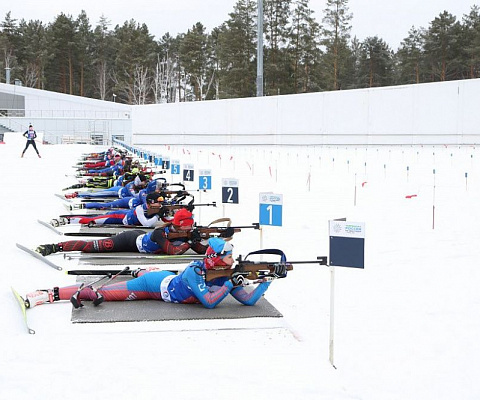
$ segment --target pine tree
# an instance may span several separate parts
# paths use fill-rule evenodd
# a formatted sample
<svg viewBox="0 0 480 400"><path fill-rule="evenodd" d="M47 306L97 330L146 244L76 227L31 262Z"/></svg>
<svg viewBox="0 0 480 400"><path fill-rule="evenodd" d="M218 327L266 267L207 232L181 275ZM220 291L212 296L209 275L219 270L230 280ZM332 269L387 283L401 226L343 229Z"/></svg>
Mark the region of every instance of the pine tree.
<svg viewBox="0 0 480 400"><path fill-rule="evenodd" d="M185 70L186 76L189 83L193 88L192 100L203 100L205 87L209 78L207 75L208 63L210 56L207 52L207 44L208 38L205 32L205 28L201 23L197 22L191 29L189 29L183 38L180 48L180 60Z"/></svg>
<svg viewBox="0 0 480 400"><path fill-rule="evenodd" d="M117 25L114 31L115 58L112 78L114 81L114 89L118 99L129 104L144 104L152 93L151 79L155 66L157 52L157 46L149 32L146 25L138 23L132 19L126 22L121 27Z"/></svg>
<svg viewBox="0 0 480 400"><path fill-rule="evenodd" d="M78 94L81 96L85 96L87 92L90 98L93 96L93 91L88 90L91 86L90 82L94 81L93 58L92 50L93 36L90 23L85 11L83 9L76 20L77 29L76 40L76 60L78 64L77 68L79 76L78 81L78 87L79 85ZM86 90L86 82L88 82L88 87Z"/></svg>
<svg viewBox="0 0 480 400"><path fill-rule="evenodd" d="M218 28L218 36L216 50L216 55L218 62L219 98L229 98L250 97L255 95L256 91L256 8L256 1L252 0L238 0L235 6L233 12L229 14L229 19Z"/></svg>
<svg viewBox="0 0 480 400"><path fill-rule="evenodd" d="M47 86L63 93L74 94L74 67L75 45L75 39L77 27L75 22L72 17L61 13L55 19L53 23L49 25L48 29L49 57L46 69Z"/></svg>
<svg viewBox="0 0 480 400"><path fill-rule="evenodd" d="M38 89L44 89L45 85L44 69L48 59L46 28L41 21L29 21L21 20L19 28L21 39L21 44L17 52L19 69L19 76L24 86L30 87L34 87Z"/></svg>
<svg viewBox="0 0 480 400"><path fill-rule="evenodd" d="M445 11L432 21L428 29L425 34L425 55L430 67L431 81L437 80L444 81L451 78L455 73L455 48L459 39L459 26L456 21L456 17Z"/></svg>
<svg viewBox="0 0 480 400"><path fill-rule="evenodd" d="M16 57L15 53L20 48L19 44L20 40L19 30L18 29L17 20L11 17L11 12L8 12L5 17L4 21L0 23L1 32L0 33L0 50L2 54L1 65L3 66L2 71L8 68L10 72L11 79L13 79L15 75L16 63Z"/></svg>
<svg viewBox="0 0 480 400"><path fill-rule="evenodd" d="M393 53L387 44L381 39L376 36L366 38L362 43L362 48L359 68L360 72L360 83L361 87L376 87L385 86L393 84L393 62L392 64Z"/></svg>
<svg viewBox="0 0 480 400"><path fill-rule="evenodd" d="M103 14L93 32L92 53L93 51L93 69L95 78L91 85L90 91L96 94L95 96L102 100L106 100L108 95L110 99L113 94L111 87L111 72L113 68L114 51L113 38L113 34L109 29L110 22Z"/></svg>
<svg viewBox="0 0 480 400"><path fill-rule="evenodd" d="M412 26L406 38L402 41L396 55L398 62L398 83L405 84L420 83L422 80L423 53L424 41L424 33L422 29L417 29Z"/></svg>
<svg viewBox="0 0 480 400"><path fill-rule="evenodd" d="M327 0L327 7L324 11L325 15L323 19L324 27L323 34L325 38L322 44L327 48L323 59L327 68L326 75L330 89L337 90L341 88L341 83L344 78L345 74L346 65L350 56L350 52L348 47L348 43L351 29L350 22L352 15L349 11L348 6L348 0Z"/></svg>
<svg viewBox="0 0 480 400"><path fill-rule="evenodd" d="M461 47L465 49L467 60L466 58L467 75L464 77L472 78L476 78L480 77L480 8L476 5L472 6L469 14L464 16L463 20L464 42L464 46Z"/></svg>
<svg viewBox="0 0 480 400"><path fill-rule="evenodd" d="M309 0L297 0L294 5L295 7L292 16L292 29L290 37L290 44L289 51L291 55L293 66L293 87L295 93L312 91L317 90L319 86L312 79L312 72L319 61L321 54L319 47L320 41L320 27L313 17L314 12L309 7Z"/></svg>
<svg viewBox="0 0 480 400"><path fill-rule="evenodd" d="M267 95L275 95L279 94L292 93L295 89L288 85L288 77L293 74L291 58L287 48L291 28L289 24L290 8L291 0L264 0L264 29L266 42L266 46L264 54L264 82Z"/></svg>

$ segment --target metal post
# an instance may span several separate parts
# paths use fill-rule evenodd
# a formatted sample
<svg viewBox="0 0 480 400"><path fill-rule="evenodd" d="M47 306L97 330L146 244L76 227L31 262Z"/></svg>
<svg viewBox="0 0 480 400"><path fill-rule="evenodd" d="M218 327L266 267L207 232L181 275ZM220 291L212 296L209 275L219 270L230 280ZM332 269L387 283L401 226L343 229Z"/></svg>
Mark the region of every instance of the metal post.
<svg viewBox="0 0 480 400"><path fill-rule="evenodd" d="M10 84L10 73L11 69L8 67L6 67L5 70L6 80L6 84Z"/></svg>
<svg viewBox="0 0 480 400"><path fill-rule="evenodd" d="M263 0L257 0L258 17L257 18L257 97L263 97Z"/></svg>
<svg viewBox="0 0 480 400"><path fill-rule="evenodd" d="M332 366L336 369L334 362L334 304L335 272L335 267L330 265L330 325L329 348L329 360Z"/></svg>

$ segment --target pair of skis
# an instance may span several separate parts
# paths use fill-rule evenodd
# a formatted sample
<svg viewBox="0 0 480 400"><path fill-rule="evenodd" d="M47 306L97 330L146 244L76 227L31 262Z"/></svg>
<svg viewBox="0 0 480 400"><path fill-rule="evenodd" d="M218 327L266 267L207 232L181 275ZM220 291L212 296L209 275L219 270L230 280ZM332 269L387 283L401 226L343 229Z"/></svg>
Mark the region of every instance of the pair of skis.
<svg viewBox="0 0 480 400"><path fill-rule="evenodd" d="M183 261L188 262L203 258L204 256L196 254L169 255L149 254L145 253L131 254L127 254L89 253L78 254L72 253L63 253L65 259L82 258L86 260L99 259L110 259L130 262L134 260L146 260L144 261L154 260L159 263L166 262L174 262ZM50 260L48 256L44 256L37 252L19 243L16 243L17 248L22 250L55 269L60 271L64 269Z"/></svg>
<svg viewBox="0 0 480 400"><path fill-rule="evenodd" d="M119 271L114 274L108 272L101 277L87 284L83 283L81 284L75 293L71 296L70 301L74 308L78 308L83 307L83 305L78 297L83 289L86 287L90 287L97 294L97 298L93 302L94 305L97 306L102 303L104 299L102 295L97 291L108 283L112 281L120 275L130 274L130 267L127 266L122 270ZM31 328L28 322L27 313L27 304L25 299L12 287L11 288L12 292L20 307L22 313L23 321L27 331L30 334L36 334L35 330ZM94 287L93 285L102 281L105 280L100 286Z"/></svg>

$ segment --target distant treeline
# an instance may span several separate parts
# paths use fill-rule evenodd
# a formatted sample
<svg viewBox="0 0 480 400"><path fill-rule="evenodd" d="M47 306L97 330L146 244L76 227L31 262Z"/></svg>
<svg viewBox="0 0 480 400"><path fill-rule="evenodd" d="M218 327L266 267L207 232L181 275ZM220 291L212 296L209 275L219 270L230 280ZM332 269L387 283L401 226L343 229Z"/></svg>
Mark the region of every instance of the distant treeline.
<svg viewBox="0 0 480 400"><path fill-rule="evenodd" d="M256 96L257 64L257 0L238 0L227 20L209 33L199 21L186 32L173 37L168 33L158 40L150 34L147 26L132 19L111 29L109 21L104 15L93 29L84 10L76 18L62 13L47 25L38 20L16 20L9 11L0 25L1 73L3 82L9 68L11 81L20 80L24 86L130 104L140 104L248 97ZM461 22L446 10L434 18L427 28L412 27L395 53L381 37L373 36L361 41L350 35L352 14L348 10L348 0L327 0L321 22L317 21L308 0L264 0L264 95L301 93L474 78L479 78L480 62L480 15L478 6L472 5L469 15L464 15Z"/></svg>

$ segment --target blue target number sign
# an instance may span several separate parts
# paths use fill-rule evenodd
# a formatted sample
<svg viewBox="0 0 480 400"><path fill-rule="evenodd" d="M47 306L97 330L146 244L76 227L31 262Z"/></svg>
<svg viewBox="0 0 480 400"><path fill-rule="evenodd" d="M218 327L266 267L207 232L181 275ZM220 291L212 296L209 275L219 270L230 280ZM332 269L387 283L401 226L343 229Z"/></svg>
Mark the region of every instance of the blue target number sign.
<svg viewBox="0 0 480 400"><path fill-rule="evenodd" d="M172 160L171 163L171 174L180 174L180 162L177 160Z"/></svg>
<svg viewBox="0 0 480 400"><path fill-rule="evenodd" d="M162 160L162 168L163 170L167 170L167 172L170 168L170 158L168 157L164 157Z"/></svg>
<svg viewBox="0 0 480 400"><path fill-rule="evenodd" d="M183 169L183 181L194 181L194 166L191 164L184 164Z"/></svg>
<svg viewBox="0 0 480 400"><path fill-rule="evenodd" d="M222 203L231 204L239 204L239 184L237 179L227 178L222 178Z"/></svg>
<svg viewBox="0 0 480 400"><path fill-rule="evenodd" d="M199 190L211 190L212 186L211 175L211 170L199 170Z"/></svg>
<svg viewBox="0 0 480 400"><path fill-rule="evenodd" d="M163 168L163 162L162 155L155 155L154 160L154 164L157 166L162 166Z"/></svg>
<svg viewBox="0 0 480 400"><path fill-rule="evenodd" d="M282 226L282 218L283 198L283 194L264 193L260 193L259 198L259 221L260 225Z"/></svg>

